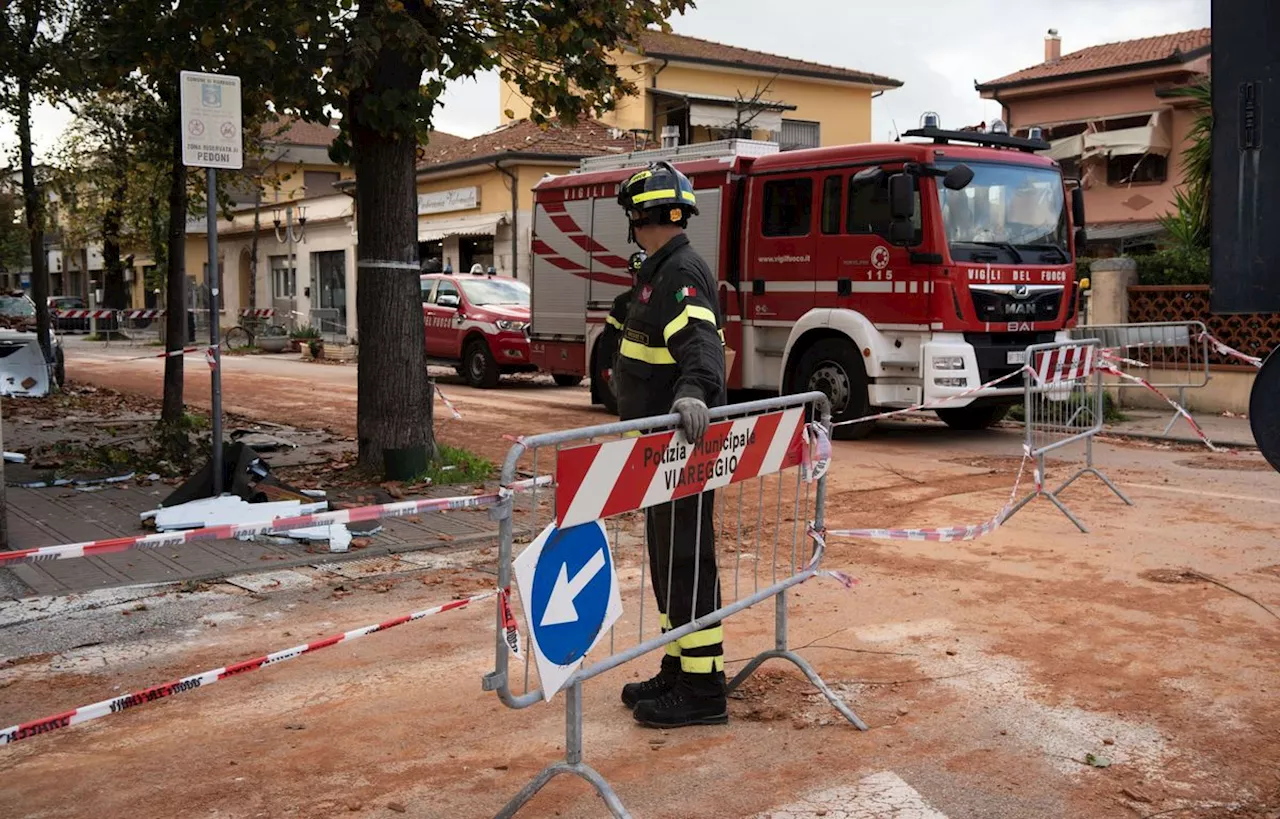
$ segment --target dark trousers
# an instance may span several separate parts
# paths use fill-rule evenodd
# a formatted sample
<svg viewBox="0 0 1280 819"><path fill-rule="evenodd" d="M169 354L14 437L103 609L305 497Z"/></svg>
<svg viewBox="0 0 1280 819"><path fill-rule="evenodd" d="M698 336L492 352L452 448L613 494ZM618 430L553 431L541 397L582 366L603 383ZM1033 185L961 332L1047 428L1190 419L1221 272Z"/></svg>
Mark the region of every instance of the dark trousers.
<svg viewBox="0 0 1280 819"><path fill-rule="evenodd" d="M646 512L646 532L653 586L664 629L678 628L719 608L722 603L715 550L714 491L651 507ZM688 673L705 674L723 671L722 626L716 624L679 639L668 646L668 656L680 656L682 670Z"/></svg>

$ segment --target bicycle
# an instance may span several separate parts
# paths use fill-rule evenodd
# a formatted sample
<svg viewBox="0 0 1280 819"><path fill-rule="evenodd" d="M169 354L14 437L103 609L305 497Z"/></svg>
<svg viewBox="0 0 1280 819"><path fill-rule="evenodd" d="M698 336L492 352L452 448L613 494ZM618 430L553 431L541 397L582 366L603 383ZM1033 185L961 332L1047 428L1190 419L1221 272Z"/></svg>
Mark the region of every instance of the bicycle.
<svg viewBox="0 0 1280 819"><path fill-rule="evenodd" d="M228 329L224 335L222 344L227 351L241 350L254 347L258 338L277 338L288 339L289 331L286 326L274 323L271 315L243 315L239 325Z"/></svg>

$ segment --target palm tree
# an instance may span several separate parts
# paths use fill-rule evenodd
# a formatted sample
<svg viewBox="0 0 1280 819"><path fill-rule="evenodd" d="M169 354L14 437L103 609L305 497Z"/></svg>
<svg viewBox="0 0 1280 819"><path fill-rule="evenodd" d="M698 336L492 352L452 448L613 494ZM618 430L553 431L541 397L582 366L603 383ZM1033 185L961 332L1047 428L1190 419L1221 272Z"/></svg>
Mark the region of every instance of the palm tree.
<svg viewBox="0 0 1280 819"><path fill-rule="evenodd" d="M1211 104L1212 98L1210 77L1204 76L1191 85L1178 89L1172 96L1191 101L1196 116L1187 135L1188 145L1181 155L1183 183L1175 193L1175 211L1161 218L1161 224L1180 247L1186 250L1208 250L1211 240L1211 212L1210 203L1213 118Z"/></svg>

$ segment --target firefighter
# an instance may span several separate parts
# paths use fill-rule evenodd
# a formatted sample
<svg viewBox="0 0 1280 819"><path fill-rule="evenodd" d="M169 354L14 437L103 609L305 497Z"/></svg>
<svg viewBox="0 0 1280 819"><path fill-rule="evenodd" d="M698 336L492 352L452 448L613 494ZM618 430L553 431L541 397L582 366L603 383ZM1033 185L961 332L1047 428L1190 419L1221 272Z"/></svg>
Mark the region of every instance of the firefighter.
<svg viewBox="0 0 1280 819"><path fill-rule="evenodd" d="M606 326L602 334L598 354L604 357L604 372L608 381L607 388L614 392L616 405L616 382L613 375L630 303L634 293L635 282L645 258L645 253L641 251L631 255L628 265L632 286L614 298L611 310L606 319Z"/></svg>
<svg viewBox="0 0 1280 819"><path fill-rule="evenodd" d="M630 238L647 253L636 278L614 372L620 418L626 420L671 413L678 414L684 441L695 445L708 429L710 408L725 404L726 395L722 319L715 299L715 279L684 233L689 217L698 214L695 194L688 178L664 161L632 176L620 189L618 200L629 218ZM712 491L649 508L646 513L646 538L655 593L663 629L676 629L719 608L721 601L715 549ZM716 623L668 644L658 675L649 680L623 686L622 699L643 726L663 728L727 723L722 626Z"/></svg>

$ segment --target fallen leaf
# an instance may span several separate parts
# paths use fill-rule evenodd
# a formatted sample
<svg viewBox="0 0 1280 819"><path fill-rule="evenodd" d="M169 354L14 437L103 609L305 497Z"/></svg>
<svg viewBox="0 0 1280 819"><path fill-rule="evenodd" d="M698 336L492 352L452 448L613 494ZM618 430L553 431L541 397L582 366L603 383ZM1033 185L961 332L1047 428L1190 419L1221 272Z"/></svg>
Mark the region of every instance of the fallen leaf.
<svg viewBox="0 0 1280 819"><path fill-rule="evenodd" d="M1121 791L1124 796L1133 801L1146 804L1152 803L1154 799L1142 791L1135 788L1127 787Z"/></svg>
<svg viewBox="0 0 1280 819"><path fill-rule="evenodd" d="M1091 753L1085 756L1085 762L1090 766L1097 768L1105 768L1110 767L1112 763L1109 758L1095 755Z"/></svg>
<svg viewBox="0 0 1280 819"><path fill-rule="evenodd" d="M393 802L392 803L388 803L386 807L390 810L399 813L403 813L407 812L407 807L399 803Z"/></svg>

